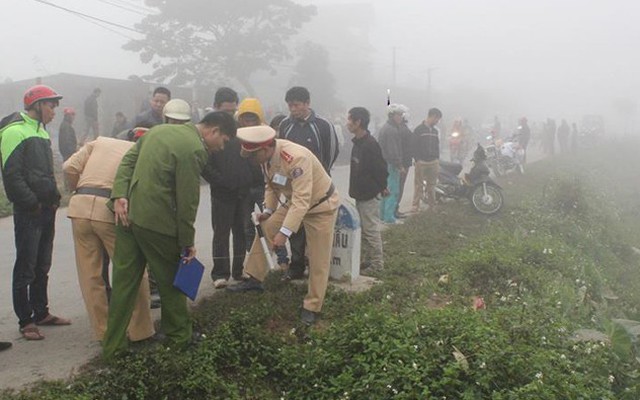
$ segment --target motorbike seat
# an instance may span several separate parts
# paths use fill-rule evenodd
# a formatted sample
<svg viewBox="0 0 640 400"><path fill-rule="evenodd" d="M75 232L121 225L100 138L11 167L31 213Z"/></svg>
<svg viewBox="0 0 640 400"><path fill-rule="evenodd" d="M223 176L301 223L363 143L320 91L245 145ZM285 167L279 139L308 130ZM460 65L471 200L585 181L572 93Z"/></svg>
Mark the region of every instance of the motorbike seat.
<svg viewBox="0 0 640 400"><path fill-rule="evenodd" d="M439 163L440 167L440 168L451 174L458 176L464 167L460 164L458 163L449 162L441 160Z"/></svg>

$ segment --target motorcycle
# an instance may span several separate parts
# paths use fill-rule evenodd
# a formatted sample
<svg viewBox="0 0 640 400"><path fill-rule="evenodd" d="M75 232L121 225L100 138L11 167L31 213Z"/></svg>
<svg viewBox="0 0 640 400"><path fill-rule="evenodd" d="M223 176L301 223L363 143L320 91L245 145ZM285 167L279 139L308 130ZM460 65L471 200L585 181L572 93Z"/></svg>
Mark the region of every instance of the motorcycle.
<svg viewBox="0 0 640 400"><path fill-rule="evenodd" d="M512 171L516 171L521 174L524 174L525 151L516 139L512 138L503 143L498 140L494 140L492 136L486 138L491 142L487 147L487 165L497 178Z"/></svg>
<svg viewBox="0 0 640 400"><path fill-rule="evenodd" d="M459 176L463 168L461 164L453 163L444 161L440 161L440 170L436 187L436 199L441 202L444 198L458 199L468 199L471 203L472 207L478 212L485 215L492 215L497 213L502 207L504 203L504 199L501 187L490 178L490 171L486 164L487 157L484 148L479 144L471 160L474 164L470 171L462 177ZM423 199L426 203L427 198L426 191L426 181L423 187Z"/></svg>

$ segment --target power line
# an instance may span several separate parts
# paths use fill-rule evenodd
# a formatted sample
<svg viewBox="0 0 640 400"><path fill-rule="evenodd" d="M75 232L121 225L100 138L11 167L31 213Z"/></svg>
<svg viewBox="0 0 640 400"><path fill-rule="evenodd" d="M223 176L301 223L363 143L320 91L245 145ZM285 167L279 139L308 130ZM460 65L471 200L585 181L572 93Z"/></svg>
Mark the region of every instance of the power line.
<svg viewBox="0 0 640 400"><path fill-rule="evenodd" d="M120 36L131 40L135 40L135 38L111 28L107 26L103 25L98 22L92 20L83 16L77 16L87 22L88 22L107 30Z"/></svg>
<svg viewBox="0 0 640 400"><path fill-rule="evenodd" d="M57 8L78 16L101 22L105 24L113 26L140 34L144 34L144 32L137 30L133 28L122 25L112 22L96 17L63 7L57 5L44 0L33 0L35 1L52 7Z"/></svg>
<svg viewBox="0 0 640 400"><path fill-rule="evenodd" d="M109 1L110 0L96 0L98 1L118 8L127 11L140 15L145 16L149 15L150 14L135 9L129 8L123 5Z"/></svg>
<svg viewBox="0 0 640 400"><path fill-rule="evenodd" d="M130 2L125 0L111 0L122 5L134 8L147 13L154 13L156 10L153 8L148 7L143 5L140 5L140 3L135 1L134 2ZM136 3L138 4L133 4Z"/></svg>

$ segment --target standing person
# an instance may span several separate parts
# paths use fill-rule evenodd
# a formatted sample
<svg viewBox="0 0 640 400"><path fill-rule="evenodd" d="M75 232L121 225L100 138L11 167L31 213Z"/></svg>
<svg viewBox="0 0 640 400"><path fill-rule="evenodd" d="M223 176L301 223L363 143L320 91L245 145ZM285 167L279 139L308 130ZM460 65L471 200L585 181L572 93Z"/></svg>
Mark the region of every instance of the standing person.
<svg viewBox="0 0 640 400"><path fill-rule="evenodd" d="M73 123L75 118L75 109L68 107L63 109L63 121L60 126L59 130L58 141L60 154L62 155L63 161L65 161L75 153L78 145L75 130L73 127Z"/></svg>
<svg viewBox="0 0 640 400"><path fill-rule="evenodd" d="M250 188L255 185L256 177L263 183L260 169L256 166L252 166L246 158L240 156L240 141L236 138L232 138L227 144L223 150L209 155L208 163L203 172L203 177L209 182L211 191L211 216L213 232L213 242L212 246L213 260L213 267L211 275L215 289L219 289L227 286L229 278L232 277L236 280L242 280L244 262L246 249L245 226L249 211L249 196ZM248 98L241 103L238 112L238 127L261 125L264 121L262 108L258 99ZM231 232L233 236L233 254L230 254L229 244Z"/></svg>
<svg viewBox="0 0 640 400"><path fill-rule="evenodd" d="M99 125L98 104L97 100L101 93L101 89L95 88L91 94L85 99L84 106L85 128L85 133L82 140L82 143L93 140L99 136Z"/></svg>
<svg viewBox="0 0 640 400"><path fill-rule="evenodd" d="M531 130L528 124L528 121L526 117L522 117L519 122L518 131L518 141L520 145L524 151L524 160L526 163L528 145L530 141L531 137Z"/></svg>
<svg viewBox="0 0 640 400"><path fill-rule="evenodd" d="M410 128L408 127L409 111L407 107L404 107L403 120L400 126L402 161L403 170L400 175L398 198L395 213L395 218L397 219L406 218L405 214L399 211L401 201L402 201L406 180L410 169L413 163L412 152L413 138L413 134Z"/></svg>
<svg viewBox="0 0 640 400"><path fill-rule="evenodd" d="M221 87L215 92L213 106L214 111L221 111L229 114L234 116L236 112L238 107L239 99L238 95L236 91L228 87Z"/></svg>
<svg viewBox="0 0 640 400"><path fill-rule="evenodd" d="M279 138L288 140L303 146L310 150L318 159L328 175L339 153L337 134L332 124L327 120L317 115L311 107L311 100L309 91L303 87L292 87L286 92L285 99L291 114L280 123ZM291 253L291 263L284 276L284 280L299 279L304 278L305 264L305 251L306 245L305 232L304 228L297 231L290 239Z"/></svg>
<svg viewBox="0 0 640 400"><path fill-rule="evenodd" d="M152 97L149 103L151 107L146 111L142 112L135 117L132 128L141 127L151 128L151 127L162 124L164 121L162 112L164 107L169 100L171 100L171 93L166 87L156 87L153 92Z"/></svg>
<svg viewBox="0 0 640 400"><path fill-rule="evenodd" d="M55 180L51 144L46 125L55 118L55 110L62 96L46 85L36 85L25 92L24 99L24 107L26 111L13 113L0 121L0 151L2 158L2 172L4 188L8 198L13 205L13 214L16 250L16 260L14 265L12 286L14 310L19 320L19 328L25 340L38 340L45 339L36 325L69 325L72 321L50 314L48 306L48 275L51 267L56 213L61 197Z"/></svg>
<svg viewBox="0 0 640 400"><path fill-rule="evenodd" d="M426 190L428 206L430 211L434 211L436 206L435 187L437 183L439 168L439 139L440 133L436 126L442 117L442 113L438 108L433 108L428 111L428 117L414 130L415 139L414 146L415 170L414 185L413 211L417 213L420 209L420 202L424 191Z"/></svg>
<svg viewBox="0 0 640 400"><path fill-rule="evenodd" d="M571 128L565 119L562 119L561 124L557 131L558 140L561 153L567 153L569 149L569 140L571 132Z"/></svg>
<svg viewBox="0 0 640 400"><path fill-rule="evenodd" d="M356 207L361 220L362 256L361 269L367 269L371 271L379 271L384 267L383 254L383 248L380 230L380 198L388 195L387 184L388 169L379 145L369 132L368 127L370 115L367 109L360 107L355 107L348 111L347 129L354 135L351 156L349 188L349 195L356 200Z"/></svg>
<svg viewBox="0 0 640 400"><path fill-rule="evenodd" d="M285 246L287 239L304 224L309 254L309 287L301 312L301 321L308 325L315 323L322 308L328 282L335 221L339 204L339 196L324 167L316 157L305 147L289 141L275 138L277 133L267 125L238 129L238 137L242 144L242 153L257 165L261 165L267 184L265 195L265 210L259 217L268 245L275 248ZM248 279L226 290L238 292L263 289L262 283L268 274L268 265L257 236L248 255L245 269ZM283 204L280 199L281 195L287 199Z"/></svg>
<svg viewBox="0 0 640 400"><path fill-rule="evenodd" d="M396 222L395 212L399 197L400 181L400 177L404 169L403 162L401 129L403 122L405 107L398 104L392 104L387 107L388 120L380 129L378 141L384 158L387 163L388 169L387 187L390 193L389 195L382 199L380 215L383 222L388 224L392 224Z"/></svg>
<svg viewBox="0 0 640 400"><path fill-rule="evenodd" d="M113 257L116 237L114 215L107 207L107 202L110 196L114 178L119 164L126 153L135 143L112 138L100 137L96 140L88 143L64 163L63 168L69 189L75 192L69 201L68 216L72 222L76 262L80 287L94 334L94 339L102 341L107 325L108 305L107 285L103 277L103 248L107 253L109 258ZM150 311L149 287L147 279L143 279L137 295L133 315L128 329L129 337L132 341L140 341L150 337L155 333Z"/></svg>
<svg viewBox="0 0 640 400"><path fill-rule="evenodd" d="M115 113L115 120L113 128L110 137L114 138L116 137L121 133L127 130L128 128L128 122L126 116L120 111L119 111Z"/></svg>
<svg viewBox="0 0 640 400"><path fill-rule="evenodd" d="M194 242L195 231L194 226L199 201L200 185L200 175L207 162L207 153L221 150L226 142L236 134L235 120L226 113L213 112L206 115L198 124L163 125L150 129L124 157L118 169L111 194L115 213L116 231L116 245L113 260L113 288L106 331L103 342L103 356L108 359L127 347L126 333L146 265L155 276L161 297L162 318L161 326L169 341L180 347L188 343L192 336L192 327L185 295L172 285L181 258L186 262L192 260L196 253Z"/></svg>

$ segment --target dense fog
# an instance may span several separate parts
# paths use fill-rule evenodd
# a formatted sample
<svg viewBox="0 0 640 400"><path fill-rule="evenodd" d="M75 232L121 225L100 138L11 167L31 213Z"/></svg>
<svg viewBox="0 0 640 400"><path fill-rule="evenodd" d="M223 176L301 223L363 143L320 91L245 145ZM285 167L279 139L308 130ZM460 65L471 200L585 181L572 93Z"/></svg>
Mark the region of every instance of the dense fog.
<svg viewBox="0 0 640 400"><path fill-rule="evenodd" d="M333 81L333 93L315 95L317 105L324 114L338 114L353 105L365 105L383 117L387 89L391 89L392 101L409 105L412 122L418 123L431 105L442 107L448 126L455 117L468 118L474 126L490 123L497 114L505 123L514 125L520 116L541 121L549 117L581 122L585 115L603 115L609 134L630 134L637 116L637 94L640 88L640 58L635 50L640 36L640 29L636 22L640 4L632 1L521 1L487 0L425 1L295 0L300 4L316 6L314 14L283 42L290 52L279 61L267 61L273 70L253 72L248 78L250 86L222 72L216 82L206 86L230 85L244 95L256 95L273 109L286 111L283 94L292 83L309 86L313 93L322 91L327 85L312 79L319 74L296 75L296 67L311 41L327 53L327 74ZM142 63L139 52L122 49L132 39L143 39L139 24L147 15L159 13L154 1L122 0L4 0L0 26L4 51L0 81L22 81L62 73L122 79L137 75L152 83L153 63ZM188 19L188 15L205 18L217 9L251 7L263 2L249 1L241 2L209 1L176 1L172 12ZM243 49L230 46L225 51L241 53ZM193 82L183 82L186 87L199 86ZM226 57L225 53L217 53L213 59Z"/></svg>

